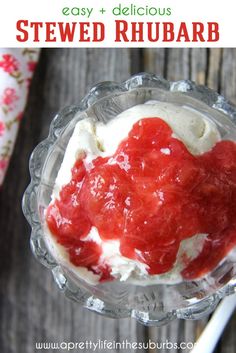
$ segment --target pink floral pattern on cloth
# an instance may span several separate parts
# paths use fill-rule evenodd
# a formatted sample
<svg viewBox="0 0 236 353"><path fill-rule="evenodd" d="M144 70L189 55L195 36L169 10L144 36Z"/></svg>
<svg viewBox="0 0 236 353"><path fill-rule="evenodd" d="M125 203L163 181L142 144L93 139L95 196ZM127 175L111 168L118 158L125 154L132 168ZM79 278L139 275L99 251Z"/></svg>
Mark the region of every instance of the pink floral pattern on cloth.
<svg viewBox="0 0 236 353"><path fill-rule="evenodd" d="M39 49L32 49L28 48L22 49L6 49L0 48L0 186L2 185L4 178L14 146L20 122L23 116L28 94L29 86L33 73L36 67L39 55Z"/></svg>

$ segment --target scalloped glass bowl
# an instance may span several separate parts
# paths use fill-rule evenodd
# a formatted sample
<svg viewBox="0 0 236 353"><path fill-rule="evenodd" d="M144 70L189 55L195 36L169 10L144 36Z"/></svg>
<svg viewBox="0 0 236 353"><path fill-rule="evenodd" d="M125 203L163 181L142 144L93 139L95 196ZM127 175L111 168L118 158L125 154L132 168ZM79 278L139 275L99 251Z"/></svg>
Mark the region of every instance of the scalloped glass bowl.
<svg viewBox="0 0 236 353"><path fill-rule="evenodd" d="M223 138L236 139L236 112L235 108L222 97L215 92L203 86L198 86L189 81L170 82L160 77L143 73L139 74L120 84L112 82L104 82L94 86L79 105L68 107L61 111L52 122L48 138L40 143L33 152L30 161L31 182L24 194L23 203L23 209L25 216L32 227L31 242L33 253L42 264L51 269L56 282L66 296L80 303L85 307L108 317L119 318L132 316L142 323L148 325L164 325L175 318L192 319L197 319L211 312L222 297L235 292L236 284L236 251L232 251L219 265L216 269L201 280L184 282L172 285L166 285L162 284L146 286L139 286L117 281L100 284L93 286L86 283L75 275L67 265L57 262L47 247L43 229L44 221L44 210L49 204L54 182L61 164L66 147L77 121L91 116L105 123L121 112L137 104L143 103L149 100L158 100L187 105L202 112L215 121Z"/></svg>

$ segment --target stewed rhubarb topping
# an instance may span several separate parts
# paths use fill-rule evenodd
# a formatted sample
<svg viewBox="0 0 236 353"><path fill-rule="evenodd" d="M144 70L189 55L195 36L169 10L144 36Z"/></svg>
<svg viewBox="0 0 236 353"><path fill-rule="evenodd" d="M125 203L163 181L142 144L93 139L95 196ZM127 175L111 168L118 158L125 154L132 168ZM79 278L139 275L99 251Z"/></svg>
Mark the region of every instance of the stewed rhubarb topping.
<svg viewBox="0 0 236 353"><path fill-rule="evenodd" d="M67 249L71 263L77 266L83 266L101 276L101 280L107 280L111 278L109 266L101 260L102 246L91 240L86 240L92 226L96 227L102 240L119 240L121 255L146 264L150 275L167 273L174 266L181 241L201 233L207 234L201 252L192 260L186 259L186 265L182 272L183 279L196 279L212 270L236 244L236 143L229 141L220 141L210 151L200 155L192 155L183 143L173 135L172 129L160 118L144 118L134 124L127 138L120 143L114 155L107 157L97 157L88 165L85 156L77 161L72 169L71 181L61 189L59 198L52 202L48 208L46 218L49 229L58 242Z"/></svg>

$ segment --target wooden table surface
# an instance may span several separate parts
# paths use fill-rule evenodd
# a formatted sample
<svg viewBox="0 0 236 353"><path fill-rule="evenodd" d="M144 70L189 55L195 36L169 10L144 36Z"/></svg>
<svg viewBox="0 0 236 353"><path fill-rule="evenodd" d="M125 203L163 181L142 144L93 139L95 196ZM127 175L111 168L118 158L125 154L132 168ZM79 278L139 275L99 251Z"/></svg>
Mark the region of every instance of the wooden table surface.
<svg viewBox="0 0 236 353"><path fill-rule="evenodd" d="M58 290L50 272L36 261L31 252L29 245L30 229L21 211L21 201L24 190L29 182L28 161L31 152L38 142L47 136L49 125L56 112L64 106L78 102L85 94L91 86L100 81L109 80L124 80L134 73L144 71L160 74L170 80L191 79L200 84L205 84L223 94L236 104L236 49L43 49L31 88L28 104L18 137L14 153L3 188L0 193L0 301L0 353L36 353L35 343L40 341L51 342L75 342L102 339L121 341L126 339L132 342L146 342L150 339L154 341L163 342L167 340L175 342L194 342L206 324L207 319L199 321L188 321L178 320L165 327L157 328L148 328L136 323L133 319L112 320L92 313L65 298L63 294ZM236 316L234 315L227 327L217 347L215 352L228 353L236 353ZM177 351L163 349L158 351L162 353ZM65 350L47 350L47 352L65 352ZM99 350L103 352L119 352L112 350ZM149 351L144 349L136 351L141 353ZM177 352L189 352L188 348ZM92 352L90 348L81 352ZM130 349L125 352L135 352Z"/></svg>

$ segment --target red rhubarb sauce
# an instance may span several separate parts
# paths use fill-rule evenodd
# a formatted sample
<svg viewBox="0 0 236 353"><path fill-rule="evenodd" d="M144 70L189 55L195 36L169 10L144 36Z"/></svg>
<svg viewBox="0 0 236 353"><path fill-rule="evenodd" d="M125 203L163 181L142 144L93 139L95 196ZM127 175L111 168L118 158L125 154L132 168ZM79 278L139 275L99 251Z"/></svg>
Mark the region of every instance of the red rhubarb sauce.
<svg viewBox="0 0 236 353"><path fill-rule="evenodd" d="M72 170L72 180L60 190L60 198L51 203L47 210L46 218L49 229L59 243L67 249L71 263L77 266L83 266L101 276L101 280L111 279L109 267L101 261L102 247L96 243L85 239L92 226L96 227L102 240L120 240L120 254L126 257L146 264L150 275L165 273L173 268L181 241L200 233L207 234L201 251L195 259L186 259L186 265L182 273L183 279L189 280L199 278L214 268L236 244L236 143L229 141L220 141L208 152L196 156L192 155L183 143L174 137L171 129L161 118L144 118L135 123L127 138L120 143L114 155L107 157L97 157L88 168L85 157L77 160Z"/></svg>

